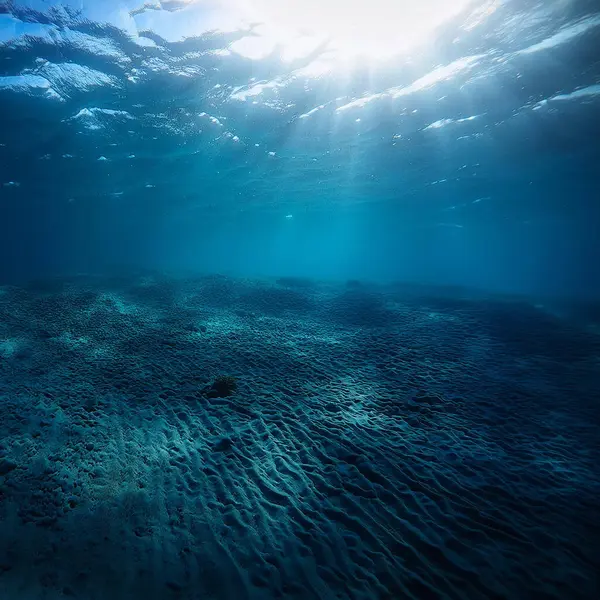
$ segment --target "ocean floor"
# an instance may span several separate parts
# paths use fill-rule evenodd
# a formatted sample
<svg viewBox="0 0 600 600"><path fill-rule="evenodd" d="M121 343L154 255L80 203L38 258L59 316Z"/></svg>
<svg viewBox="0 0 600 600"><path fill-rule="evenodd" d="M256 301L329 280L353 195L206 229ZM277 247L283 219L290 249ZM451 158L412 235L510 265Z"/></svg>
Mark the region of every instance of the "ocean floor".
<svg viewBox="0 0 600 600"><path fill-rule="evenodd" d="M215 276L187 279L145 274L134 277L82 277L0 288L0 596L3 600L234 599L597 599L600 562L600 334L577 319L564 319L520 299L493 297L465 290L403 285L380 287L353 282L335 284L288 278L258 281Z"/></svg>

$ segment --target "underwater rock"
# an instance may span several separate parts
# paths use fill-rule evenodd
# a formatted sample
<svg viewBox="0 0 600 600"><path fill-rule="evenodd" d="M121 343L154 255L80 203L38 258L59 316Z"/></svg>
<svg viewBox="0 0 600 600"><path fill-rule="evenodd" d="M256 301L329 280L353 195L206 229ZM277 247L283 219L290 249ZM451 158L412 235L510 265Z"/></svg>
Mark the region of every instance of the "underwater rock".
<svg viewBox="0 0 600 600"><path fill-rule="evenodd" d="M208 387L203 390L206 395L210 398L228 397L234 394L237 389L237 381L235 377L231 376L218 376L209 388Z"/></svg>

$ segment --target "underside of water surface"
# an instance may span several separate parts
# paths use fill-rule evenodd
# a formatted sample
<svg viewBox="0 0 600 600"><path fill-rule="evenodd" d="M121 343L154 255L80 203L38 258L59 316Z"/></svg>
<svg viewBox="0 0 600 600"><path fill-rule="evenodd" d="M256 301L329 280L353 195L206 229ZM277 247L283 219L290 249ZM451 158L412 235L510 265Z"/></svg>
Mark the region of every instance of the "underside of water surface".
<svg viewBox="0 0 600 600"><path fill-rule="evenodd" d="M600 143L600 10L595 0L423 0L416 4L398 0L288 0L76 0L0 0L0 599L5 600L335 600L593 600L600 596Z"/></svg>

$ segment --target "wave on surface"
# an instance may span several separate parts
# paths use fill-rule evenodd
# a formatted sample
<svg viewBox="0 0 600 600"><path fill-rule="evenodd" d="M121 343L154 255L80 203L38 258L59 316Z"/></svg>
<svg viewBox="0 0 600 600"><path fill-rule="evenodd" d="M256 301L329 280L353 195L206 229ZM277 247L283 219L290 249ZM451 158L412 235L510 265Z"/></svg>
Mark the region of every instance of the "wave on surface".
<svg viewBox="0 0 600 600"><path fill-rule="evenodd" d="M32 0L0 4L0 121L0 183L17 182L13 194L40 193L62 202L120 194L126 199L157 187L156 194L169 190L171 204L211 206L218 188L220 206L269 206L275 190L285 189L302 203L326 180L330 203L406 201L441 181L446 192L460 187L472 216L480 207L474 202L494 180L489 167L510 155L555 152L574 162L573 152L589 150L591 135L560 125L576 104L578 122L598 106L599 63L592 61L594 41L600 29L600 19L593 2L483 0L467 3L462 12L449 18L430 35L393 57L341 56L332 40L300 32L291 40L274 37L266 24L253 22L250 2L77 2L77 8ZM435 212L440 207L433 191L429 203ZM22 156L36 156L36 164L23 164ZM89 190L89 176L97 176L98 185ZM201 199L198 193L199 180L204 183Z"/></svg>

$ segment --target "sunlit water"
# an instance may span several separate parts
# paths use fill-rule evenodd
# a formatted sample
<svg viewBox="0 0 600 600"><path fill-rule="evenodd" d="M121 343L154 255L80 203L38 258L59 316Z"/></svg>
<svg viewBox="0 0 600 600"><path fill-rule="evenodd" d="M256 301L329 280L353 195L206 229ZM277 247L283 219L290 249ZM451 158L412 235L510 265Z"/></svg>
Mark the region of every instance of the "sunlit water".
<svg viewBox="0 0 600 600"><path fill-rule="evenodd" d="M600 7L597 0L346 0L73 0L0 0L0 598L9 600L330 599L592 600L598 597L600 498L600 308Z"/></svg>
<svg viewBox="0 0 600 600"><path fill-rule="evenodd" d="M69 7L41 1L6 3L0 16L1 64L0 174L3 218L2 250L17 257L2 269L11 278L19 273L93 269L111 261L260 274L292 273L328 277L351 276L470 284L506 291L581 294L598 290L596 239L599 81L597 43L600 21L594 2L548 1L425 2L276 2L234 0L222 2L78 2Z"/></svg>

